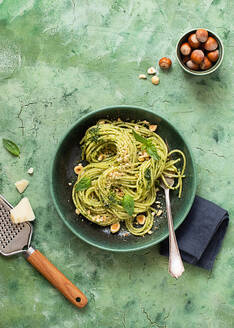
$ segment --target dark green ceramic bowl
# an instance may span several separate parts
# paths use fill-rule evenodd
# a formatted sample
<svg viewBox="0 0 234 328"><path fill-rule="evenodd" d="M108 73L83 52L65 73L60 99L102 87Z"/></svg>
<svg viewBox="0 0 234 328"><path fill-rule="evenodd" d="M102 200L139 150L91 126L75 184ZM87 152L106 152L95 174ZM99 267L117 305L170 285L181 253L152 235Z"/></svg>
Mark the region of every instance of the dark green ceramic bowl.
<svg viewBox="0 0 234 328"><path fill-rule="evenodd" d="M142 108L129 106L117 106L104 108L93 112L79 119L70 129L63 138L56 151L51 170L51 175L50 180L51 184L51 193L54 203L59 215L70 230L78 237L88 243L101 249L121 252L141 250L157 244L168 236L166 213L165 209L163 217L159 221L159 229L154 231L151 235L148 234L143 237L137 237L132 235L126 236L123 227L118 234L111 234L108 227L101 227L88 221L81 216L76 215L71 195L72 187L67 184L70 182L75 182L76 178L73 169L76 164L81 161L81 149L79 143L88 127L92 126L99 120L105 118L112 120L120 118L125 121L132 120L145 120L158 125L157 133L166 141L171 149L177 148L181 150L185 153L187 159L186 178L184 180L182 198L178 200L177 191L171 193L171 203L175 229L183 222L191 207L195 196L196 186L196 177L192 155L190 150L184 139L176 129L167 121L158 115L148 110ZM163 203L163 192L159 196Z"/></svg>

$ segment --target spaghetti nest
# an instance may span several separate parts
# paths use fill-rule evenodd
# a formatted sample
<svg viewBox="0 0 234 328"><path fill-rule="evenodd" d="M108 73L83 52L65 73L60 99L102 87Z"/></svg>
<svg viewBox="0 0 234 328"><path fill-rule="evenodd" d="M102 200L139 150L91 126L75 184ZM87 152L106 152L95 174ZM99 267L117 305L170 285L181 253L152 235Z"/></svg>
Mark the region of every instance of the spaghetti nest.
<svg viewBox="0 0 234 328"><path fill-rule="evenodd" d="M156 126L152 129L147 121L135 123L124 122L119 120L115 121L99 121L96 125L89 128L81 142L82 148L82 159L89 163L86 167L81 167L76 183L74 184L72 194L74 203L78 211L89 220L101 226L107 226L118 223L124 222L129 232L135 235L141 236L149 232L153 225L154 221L155 208L153 206L156 200L159 183L162 180L167 187L171 189L178 189L180 198L182 190L182 180L185 176L184 174L186 162L183 152L179 150L173 150L169 152L167 145L159 135L151 130L155 130ZM168 186L164 176L174 178L176 181L173 187ZM136 217L140 214L144 214L145 220L141 225L136 223ZM179 169L176 165L182 158L182 163Z"/></svg>

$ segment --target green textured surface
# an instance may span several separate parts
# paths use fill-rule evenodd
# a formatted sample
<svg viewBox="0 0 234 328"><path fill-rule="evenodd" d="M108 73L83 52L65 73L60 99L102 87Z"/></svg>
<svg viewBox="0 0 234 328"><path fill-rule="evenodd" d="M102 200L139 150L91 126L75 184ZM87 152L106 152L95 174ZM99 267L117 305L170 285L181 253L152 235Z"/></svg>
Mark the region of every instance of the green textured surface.
<svg viewBox="0 0 234 328"><path fill-rule="evenodd" d="M185 273L177 282L167 274L167 258L159 256L157 246L140 254L117 254L107 253L87 245L74 236L60 220L53 206L49 192L49 167L56 145L69 126L78 118L94 109L108 105L123 104L139 105L153 110L166 118L179 129L189 142L193 150L198 174L198 194L211 200L229 210L231 219L234 213L233 196L234 179L233 166L234 159L233 104L234 79L232 66L234 41L233 25L234 2L229 0L175 1L152 0L138 1L128 0L122 1L100 0L95 2L86 0L76 1L0 0L0 135L15 140L22 147L21 159L14 158L0 147L0 191L14 205L21 197L15 189L14 182L28 176L26 172L29 167L34 167L35 172L25 193L30 199L37 217L33 241L33 245L39 249L85 292L89 299L88 307L80 311L71 305L19 256L12 258L0 257L0 327L18 328L41 327L89 328L93 327L104 328L196 327L228 328L234 326L233 309L234 302L233 277L234 255L232 238L233 230L232 219L219 256L211 273L189 265L185 265ZM175 46L178 38L183 32L195 26L204 26L216 32L224 41L225 55L222 67L217 74L208 77L198 78L184 74L175 59ZM137 77L162 56L170 56L173 61L173 69L168 73L160 73L160 85L154 87L149 81L139 81Z"/></svg>

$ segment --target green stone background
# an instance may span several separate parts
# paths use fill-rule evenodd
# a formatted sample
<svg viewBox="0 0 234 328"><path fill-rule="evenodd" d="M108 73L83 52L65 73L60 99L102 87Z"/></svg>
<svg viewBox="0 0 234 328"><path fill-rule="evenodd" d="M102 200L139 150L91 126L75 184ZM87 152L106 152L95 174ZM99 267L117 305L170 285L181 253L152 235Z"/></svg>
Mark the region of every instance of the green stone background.
<svg viewBox="0 0 234 328"><path fill-rule="evenodd" d="M233 194L234 180L233 166L234 158L233 103L234 77L233 73L234 25L234 2L230 0L178 0L174 1L152 0L98 0L60 0L56 1L40 0L0 0L0 135L17 141L23 151L20 159L14 158L0 146L0 192L15 205L21 197L15 189L14 182L22 178L29 178L30 184L24 195L29 197L37 217L32 245L39 249L88 295L90 305L81 311L70 304L53 288L20 256L10 258L0 257L0 328L61 328L118 328L182 327L199 328L228 328L234 326L233 308L234 302L233 278L234 256L232 239L233 227L232 221L212 273L185 263L185 273L177 282L167 274L167 258L159 256L157 247L135 254L112 254L94 248L78 240L64 225L55 211L49 192L49 166L59 139L74 121L86 113L103 106L120 104L139 105L153 110L166 118L179 129L188 141L194 152L198 177L198 194L211 200L229 210L231 221L234 214ZM198 26L206 27L218 33L224 42L225 54L223 65L217 74L208 77L198 78L184 74L175 59L175 47L177 40L183 31ZM173 62L173 69L168 73L160 72L160 86L153 86L149 80L140 81L137 76L163 56L169 56ZM27 169L32 166L35 170L33 177L27 177Z"/></svg>

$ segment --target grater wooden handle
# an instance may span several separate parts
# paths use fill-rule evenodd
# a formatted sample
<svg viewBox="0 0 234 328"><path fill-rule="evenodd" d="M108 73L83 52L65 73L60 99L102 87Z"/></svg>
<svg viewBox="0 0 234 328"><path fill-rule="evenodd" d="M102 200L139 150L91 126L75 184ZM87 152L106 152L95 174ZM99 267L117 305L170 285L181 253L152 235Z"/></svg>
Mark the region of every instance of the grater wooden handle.
<svg viewBox="0 0 234 328"><path fill-rule="evenodd" d="M27 261L31 264L56 288L72 303L77 307L80 308L84 307L88 301L85 295L68 279L42 254L38 250L34 250L31 246L27 254Z"/></svg>

